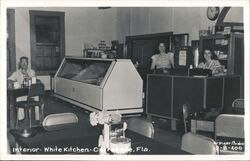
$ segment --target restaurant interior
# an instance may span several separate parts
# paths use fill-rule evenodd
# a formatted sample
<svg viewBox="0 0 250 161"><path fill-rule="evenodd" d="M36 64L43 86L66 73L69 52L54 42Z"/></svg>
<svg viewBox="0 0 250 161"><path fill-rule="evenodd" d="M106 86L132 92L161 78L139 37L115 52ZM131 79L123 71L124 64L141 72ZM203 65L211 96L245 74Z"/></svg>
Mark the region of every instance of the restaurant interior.
<svg viewBox="0 0 250 161"><path fill-rule="evenodd" d="M28 154L36 155L45 154L73 154L82 155L105 154L114 155L118 154L135 155L198 155L202 154L213 155L245 155L244 102L244 28L243 7L115 7L11 7L7 8L7 130L7 151L9 155Z"/></svg>

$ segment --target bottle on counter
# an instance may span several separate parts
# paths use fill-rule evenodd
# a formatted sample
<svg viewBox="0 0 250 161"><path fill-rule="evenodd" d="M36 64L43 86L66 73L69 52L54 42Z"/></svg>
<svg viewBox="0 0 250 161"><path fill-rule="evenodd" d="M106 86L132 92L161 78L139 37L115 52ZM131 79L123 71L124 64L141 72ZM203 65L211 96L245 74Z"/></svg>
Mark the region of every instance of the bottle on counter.
<svg viewBox="0 0 250 161"><path fill-rule="evenodd" d="M208 26L208 35L211 35L211 28L212 27Z"/></svg>
<svg viewBox="0 0 250 161"><path fill-rule="evenodd" d="M30 77L28 80L28 85L29 87L32 83L32 79Z"/></svg>
<svg viewBox="0 0 250 161"><path fill-rule="evenodd" d="M23 76L23 86L25 87L29 86L29 81L27 76Z"/></svg>
<svg viewBox="0 0 250 161"><path fill-rule="evenodd" d="M36 84L37 77L36 79L36 77L32 77L31 80L31 84Z"/></svg>
<svg viewBox="0 0 250 161"><path fill-rule="evenodd" d="M199 63L199 51L197 47L194 52L194 67L197 68Z"/></svg>

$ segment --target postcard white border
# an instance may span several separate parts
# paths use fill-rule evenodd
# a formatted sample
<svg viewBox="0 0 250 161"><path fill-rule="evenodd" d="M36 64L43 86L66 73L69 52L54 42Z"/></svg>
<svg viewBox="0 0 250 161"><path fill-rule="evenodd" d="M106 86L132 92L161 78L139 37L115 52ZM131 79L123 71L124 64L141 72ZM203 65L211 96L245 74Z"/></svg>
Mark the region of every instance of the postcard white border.
<svg viewBox="0 0 250 161"><path fill-rule="evenodd" d="M137 155L138 156L130 155L126 155L118 156L102 155L100 159L100 155L91 156L87 155L7 155L7 150L2 147L7 147L6 124L6 88L6 41L6 8L9 7L89 7L104 6L127 7L196 7L219 6L225 6L244 7L244 21L245 41L244 39L245 47L245 107L249 107L249 45L249 0L154 0L156 1L150 0L103 0L0 0L1 14L0 21L1 26L0 31L0 43L1 65L0 69L1 87L0 85L1 95L0 100L1 104L0 121L0 144L1 142L0 159L3 160L68 160L248 160L249 158L249 108L245 108L245 132L246 136L245 141L246 154L242 156L236 155L225 156L219 155L220 156L204 155L185 156L179 155L149 155L145 156Z"/></svg>

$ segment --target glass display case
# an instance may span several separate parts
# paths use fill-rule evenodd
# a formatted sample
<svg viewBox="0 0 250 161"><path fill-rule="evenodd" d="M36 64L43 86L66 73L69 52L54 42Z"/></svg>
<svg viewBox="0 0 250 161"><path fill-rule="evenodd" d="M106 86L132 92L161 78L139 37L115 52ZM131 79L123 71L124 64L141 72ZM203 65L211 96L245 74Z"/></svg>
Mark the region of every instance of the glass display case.
<svg viewBox="0 0 250 161"><path fill-rule="evenodd" d="M55 86L54 90L55 96L61 99L91 111L99 111L104 110L113 111L120 110L121 113L142 113L142 105L143 93L142 88L143 84L140 76L131 61L127 59L106 59L94 58L72 57L65 57L60 66L55 76L54 82Z"/></svg>
<svg viewBox="0 0 250 161"><path fill-rule="evenodd" d="M107 71L110 66L111 62L109 61L99 62L95 60L86 60L83 64L82 60L74 59L67 59L67 60L58 75L59 77L72 80L95 85L100 85L100 84L102 81L107 72Z"/></svg>

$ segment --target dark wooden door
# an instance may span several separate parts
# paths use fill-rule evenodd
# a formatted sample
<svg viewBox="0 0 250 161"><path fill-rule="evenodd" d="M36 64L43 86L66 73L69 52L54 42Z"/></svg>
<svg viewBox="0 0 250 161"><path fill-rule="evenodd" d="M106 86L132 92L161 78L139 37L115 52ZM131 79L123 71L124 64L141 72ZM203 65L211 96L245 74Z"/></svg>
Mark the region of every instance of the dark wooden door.
<svg viewBox="0 0 250 161"><path fill-rule="evenodd" d="M139 73L142 78L144 83L143 86L144 91L146 90L147 78L147 74L150 73L151 60L151 56L155 54L155 46L157 45L156 43L156 39L148 39L144 40L133 40L132 43L132 60L135 64L137 61L139 65L137 69Z"/></svg>
<svg viewBox="0 0 250 161"><path fill-rule="evenodd" d="M240 75L241 77L241 85L240 90L241 88L240 98L244 98L244 36L240 34L237 34L233 35L233 41L232 51L230 52L234 53L233 56L234 56L233 61L233 70L235 75Z"/></svg>
<svg viewBox="0 0 250 161"><path fill-rule="evenodd" d="M170 43L172 32L166 32L168 33L149 34L145 35L131 36L126 37L127 51L127 58L132 60L133 63L139 62L139 65L137 69L143 80L143 89L146 93L147 76L150 72L151 60L152 55L156 54L160 51L158 51L158 46L160 42L164 42L166 46L166 50L169 51L170 49Z"/></svg>
<svg viewBox="0 0 250 161"><path fill-rule="evenodd" d="M130 59L134 62L135 64L137 60L139 64L139 68L146 69L150 70L151 60L151 56L157 53L158 51L158 45L160 42L164 42L167 48L166 47L167 52L170 48L170 38L173 33L171 32L166 32L168 33L149 34L145 35L131 36L126 37L127 53L127 58Z"/></svg>
<svg viewBox="0 0 250 161"><path fill-rule="evenodd" d="M31 25L31 64L32 68L36 70L38 74L46 74L51 71L57 70L60 64L62 59L64 56L64 20L64 13L60 12L35 11L30 11Z"/></svg>
<svg viewBox="0 0 250 161"><path fill-rule="evenodd" d="M155 39L152 39L148 40L134 40L132 46L133 53L132 58L133 61L139 63L139 65L138 67L145 70L150 70L151 60L151 56L154 55L155 51L155 45L156 41Z"/></svg>

